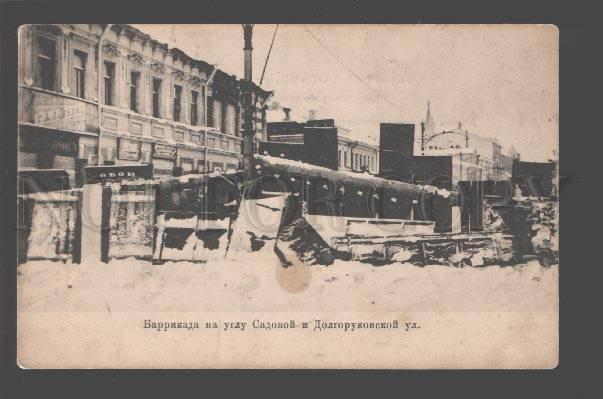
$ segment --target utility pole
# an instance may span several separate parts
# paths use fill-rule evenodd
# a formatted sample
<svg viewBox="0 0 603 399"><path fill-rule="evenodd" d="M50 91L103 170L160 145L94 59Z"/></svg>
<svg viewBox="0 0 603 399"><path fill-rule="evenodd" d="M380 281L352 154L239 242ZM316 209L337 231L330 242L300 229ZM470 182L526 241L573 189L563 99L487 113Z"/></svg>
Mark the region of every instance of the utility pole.
<svg viewBox="0 0 603 399"><path fill-rule="evenodd" d="M97 109L98 133L97 156L97 160L96 164L101 166L102 151L101 151L102 119L102 114L103 92L102 88L103 76L104 76L103 71L104 64L103 59L103 41L107 33L111 28L113 24L107 24L104 28L98 40L97 47Z"/></svg>
<svg viewBox="0 0 603 399"><path fill-rule="evenodd" d="M244 174L248 182L252 179L253 175L254 132L253 125L253 112L252 108L253 104L252 95L253 84L252 79L252 38L253 24L243 24L244 38L244 82L243 86L244 100L244 119L243 146L242 150L243 154L243 166Z"/></svg>
<svg viewBox="0 0 603 399"><path fill-rule="evenodd" d="M425 145L425 136L424 138L425 130L425 123L423 120L421 123L421 155L424 155Z"/></svg>

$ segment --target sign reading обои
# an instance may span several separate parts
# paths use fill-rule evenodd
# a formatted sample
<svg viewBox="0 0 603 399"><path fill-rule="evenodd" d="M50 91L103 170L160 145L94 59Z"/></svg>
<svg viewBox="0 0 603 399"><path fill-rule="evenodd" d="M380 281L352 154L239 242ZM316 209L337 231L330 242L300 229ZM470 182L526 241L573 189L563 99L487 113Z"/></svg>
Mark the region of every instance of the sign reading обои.
<svg viewBox="0 0 603 399"><path fill-rule="evenodd" d="M143 164L139 165L92 166L88 167L85 167L85 178L86 184L107 182L110 181L119 181L133 179L149 179L153 178L153 166L150 164Z"/></svg>

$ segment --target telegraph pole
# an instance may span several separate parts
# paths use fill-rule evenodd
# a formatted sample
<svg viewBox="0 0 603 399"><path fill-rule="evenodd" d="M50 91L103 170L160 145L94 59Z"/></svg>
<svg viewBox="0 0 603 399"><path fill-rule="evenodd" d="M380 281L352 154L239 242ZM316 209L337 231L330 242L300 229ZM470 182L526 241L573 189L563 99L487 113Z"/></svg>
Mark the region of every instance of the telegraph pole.
<svg viewBox="0 0 603 399"><path fill-rule="evenodd" d="M421 124L421 155L424 155L425 145L425 136L424 138L425 130L425 122L422 121Z"/></svg>
<svg viewBox="0 0 603 399"><path fill-rule="evenodd" d="M253 176L254 131L253 126L253 108L252 91L253 87L252 76L252 36L253 24L243 24L244 38L244 82L243 86L244 102L244 119L243 146L242 150L243 154L243 168L245 177L250 181Z"/></svg>

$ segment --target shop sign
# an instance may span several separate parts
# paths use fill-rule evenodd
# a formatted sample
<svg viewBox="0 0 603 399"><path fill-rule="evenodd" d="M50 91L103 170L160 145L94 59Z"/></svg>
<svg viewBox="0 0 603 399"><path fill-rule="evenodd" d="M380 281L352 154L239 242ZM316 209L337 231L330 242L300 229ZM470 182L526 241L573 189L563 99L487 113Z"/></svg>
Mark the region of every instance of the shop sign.
<svg viewBox="0 0 603 399"><path fill-rule="evenodd" d="M52 153L57 155L72 156L76 156L78 153L78 147L77 136L69 137L56 132L40 132L23 130L25 131L20 132L20 144L22 151L34 153Z"/></svg>
<svg viewBox="0 0 603 399"><path fill-rule="evenodd" d="M177 147L173 146L166 145L154 143L153 146L153 152L152 154L153 158L170 160L174 161L176 157Z"/></svg>
<svg viewBox="0 0 603 399"><path fill-rule="evenodd" d="M51 139L50 144L50 151L56 154L59 154L67 156L75 156L78 151L78 144L72 141L64 141L55 139Z"/></svg>
<svg viewBox="0 0 603 399"><path fill-rule="evenodd" d="M84 168L85 172L85 181L87 184L126 180L131 179L151 179L153 176L153 166L149 164L142 164L138 165L126 165L104 166L89 166Z"/></svg>
<svg viewBox="0 0 603 399"><path fill-rule="evenodd" d="M172 176L174 168L174 162L161 159L159 159L153 160L154 175L157 176L164 175L168 176Z"/></svg>
<svg viewBox="0 0 603 399"><path fill-rule="evenodd" d="M33 112L33 123L40 125L54 128L76 130L87 130L87 125L86 104L83 102L56 96L52 96L45 93L35 93L32 106Z"/></svg>
<svg viewBox="0 0 603 399"><path fill-rule="evenodd" d="M139 161L141 153L141 142L139 141L132 140L121 138L119 138L118 145L118 159L121 160Z"/></svg>

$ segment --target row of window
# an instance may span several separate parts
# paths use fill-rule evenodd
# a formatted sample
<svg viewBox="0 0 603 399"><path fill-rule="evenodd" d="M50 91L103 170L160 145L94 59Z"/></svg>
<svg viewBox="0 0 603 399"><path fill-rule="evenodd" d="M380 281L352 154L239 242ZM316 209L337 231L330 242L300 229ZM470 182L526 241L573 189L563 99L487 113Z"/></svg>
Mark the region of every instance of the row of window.
<svg viewBox="0 0 603 399"><path fill-rule="evenodd" d="M374 157L369 155L357 153L352 153L350 158L351 162L351 165L348 165L348 151L339 150L338 156L339 166L349 167L353 170L360 170L364 169L370 171L374 171Z"/></svg>
<svg viewBox="0 0 603 399"><path fill-rule="evenodd" d="M114 93L115 83L115 64L109 61L105 61L104 66L104 95L103 102L107 105L115 105ZM131 71L130 74L129 86L130 110L140 113L140 87L141 73L138 71ZM161 78L153 78L152 83L152 113L153 117L162 118L161 99L161 90L163 83ZM174 85L173 111L172 115L174 121L182 122L182 105L183 87L180 85ZM191 90L190 113L190 124L194 126L198 125L199 121L198 111L199 101L199 92L195 90Z"/></svg>
<svg viewBox="0 0 603 399"><path fill-rule="evenodd" d="M56 90L56 66L57 62L56 57L56 47L54 41L45 37L38 37L38 50L37 54L38 66L37 70L38 76L37 82L42 89L49 90ZM75 97L85 98L86 84L86 70L87 54L79 50L74 50L73 57L73 68L72 83L73 93Z"/></svg>
<svg viewBox="0 0 603 399"><path fill-rule="evenodd" d="M38 41L37 64L37 82L42 89L56 91L56 68L57 62L55 40L40 36ZM217 128L231 134L237 135L238 113L235 106L227 104L208 98L207 117L208 126ZM73 79L72 84L74 96L82 98L86 97L86 70L87 54L79 50L73 50ZM103 73L104 92L103 97L103 104L115 106L116 67L114 62L105 61ZM128 84L129 88L129 109L135 112L140 113L140 99L141 75L139 71L131 70ZM161 99L163 83L162 79L154 77L152 81L152 115L157 118L165 117ZM181 122L183 118L182 108L183 100L183 86L174 84L173 111L172 116L174 121ZM196 127L199 123L200 92L196 90L190 90L190 124Z"/></svg>

